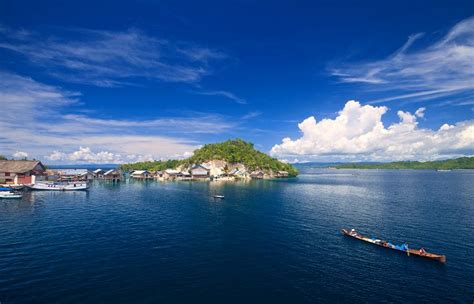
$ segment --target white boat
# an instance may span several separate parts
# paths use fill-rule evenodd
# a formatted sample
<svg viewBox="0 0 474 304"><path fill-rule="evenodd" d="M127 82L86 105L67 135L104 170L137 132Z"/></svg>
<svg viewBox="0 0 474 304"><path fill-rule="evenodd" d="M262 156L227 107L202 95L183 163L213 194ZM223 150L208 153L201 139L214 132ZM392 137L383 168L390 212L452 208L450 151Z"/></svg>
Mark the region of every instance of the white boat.
<svg viewBox="0 0 474 304"><path fill-rule="evenodd" d="M220 199L224 199L224 195L213 195L214 198Z"/></svg>
<svg viewBox="0 0 474 304"><path fill-rule="evenodd" d="M11 199L22 198L22 194L21 193L17 193L12 191L0 191L0 199Z"/></svg>
<svg viewBox="0 0 474 304"><path fill-rule="evenodd" d="M90 186L85 182L44 182L39 183L36 183L31 185L27 185L28 188L32 190L37 190L58 191L70 191L87 190Z"/></svg>

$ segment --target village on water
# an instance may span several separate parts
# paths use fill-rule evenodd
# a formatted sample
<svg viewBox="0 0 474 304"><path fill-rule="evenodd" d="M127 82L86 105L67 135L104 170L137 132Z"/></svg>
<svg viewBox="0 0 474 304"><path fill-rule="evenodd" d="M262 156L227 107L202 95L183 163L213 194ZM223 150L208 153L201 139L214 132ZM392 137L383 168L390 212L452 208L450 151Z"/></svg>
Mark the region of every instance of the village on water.
<svg viewBox="0 0 474 304"><path fill-rule="evenodd" d="M288 177L288 172L284 171L278 171L275 175L271 176L261 170L247 172L244 166L238 166L228 169L224 169L224 162L215 161L204 164L197 164L186 170L180 170L171 168L161 171L136 170L127 172L123 171L119 168L105 170L98 168L94 170L84 169L48 169L40 160L0 160L0 187L5 190L19 190L25 187L34 190L83 190L88 189L90 183L94 180L108 182L120 182L126 180L140 180L144 181L148 180L167 181L226 181L277 178Z"/></svg>

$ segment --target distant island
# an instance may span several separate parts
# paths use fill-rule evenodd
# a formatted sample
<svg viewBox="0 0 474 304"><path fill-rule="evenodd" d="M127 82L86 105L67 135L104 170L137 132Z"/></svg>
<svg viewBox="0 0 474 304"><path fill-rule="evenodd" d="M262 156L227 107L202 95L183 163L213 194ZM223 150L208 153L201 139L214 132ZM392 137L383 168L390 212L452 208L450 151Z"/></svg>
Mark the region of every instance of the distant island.
<svg viewBox="0 0 474 304"><path fill-rule="evenodd" d="M177 172L184 174L189 173L193 175L193 170L208 171L207 175L217 177L240 178L261 178L294 177L298 175L298 170L290 164L282 162L270 156L255 149L253 144L240 139L236 139L218 143L204 145L202 148L195 150L191 157L181 160L151 161L124 164L120 166L121 171L130 172L136 170L145 170L149 172L163 172L165 177Z"/></svg>
<svg viewBox="0 0 474 304"><path fill-rule="evenodd" d="M474 157L460 157L460 158L444 160L436 161L428 161L424 162L414 161L401 161L385 163L353 163L339 164L333 167L339 169L406 169L437 170L469 169L474 169Z"/></svg>

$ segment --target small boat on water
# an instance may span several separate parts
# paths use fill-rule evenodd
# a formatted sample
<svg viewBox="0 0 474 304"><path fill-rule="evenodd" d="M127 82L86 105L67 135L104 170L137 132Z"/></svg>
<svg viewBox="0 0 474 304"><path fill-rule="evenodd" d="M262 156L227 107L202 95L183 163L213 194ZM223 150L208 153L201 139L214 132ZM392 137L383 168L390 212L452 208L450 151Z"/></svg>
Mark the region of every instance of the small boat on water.
<svg viewBox="0 0 474 304"><path fill-rule="evenodd" d="M407 253L408 256L412 255L436 261L443 263L446 263L446 255L440 255L427 252L424 248L416 249L409 249L407 244L399 245L394 245L387 241L376 239L366 236L360 234L353 229L349 230L350 229L342 229L341 231L344 235L379 246L386 248L395 250Z"/></svg>
<svg viewBox="0 0 474 304"><path fill-rule="evenodd" d="M58 191L69 191L88 190L89 186L90 185L86 182L39 182L41 183L36 183L31 185L27 185L27 187L31 190L37 190Z"/></svg>
<svg viewBox="0 0 474 304"><path fill-rule="evenodd" d="M213 195L213 198L222 199L224 199L224 195Z"/></svg>
<svg viewBox="0 0 474 304"><path fill-rule="evenodd" d="M15 199L22 198L22 193L16 192L13 189L9 188L0 188L0 199Z"/></svg>
<svg viewBox="0 0 474 304"><path fill-rule="evenodd" d="M8 188L12 190L22 190L26 187L22 184L2 184L4 185L0 185L0 188Z"/></svg>

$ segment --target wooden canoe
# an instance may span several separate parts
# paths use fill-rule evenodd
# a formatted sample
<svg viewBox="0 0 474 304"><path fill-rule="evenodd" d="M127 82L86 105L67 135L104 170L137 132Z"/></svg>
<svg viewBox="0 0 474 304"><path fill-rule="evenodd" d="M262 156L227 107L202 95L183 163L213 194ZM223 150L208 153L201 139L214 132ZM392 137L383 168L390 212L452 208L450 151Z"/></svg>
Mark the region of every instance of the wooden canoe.
<svg viewBox="0 0 474 304"><path fill-rule="evenodd" d="M446 255L440 255L427 252L421 252L420 249L415 249L401 250L396 248L388 242L383 240L374 239L367 236L362 235L357 232L353 233L348 229L342 229L341 231L344 235L366 242L382 247L389 249L395 250L401 252L407 253L407 255L412 255L444 263L446 263Z"/></svg>

